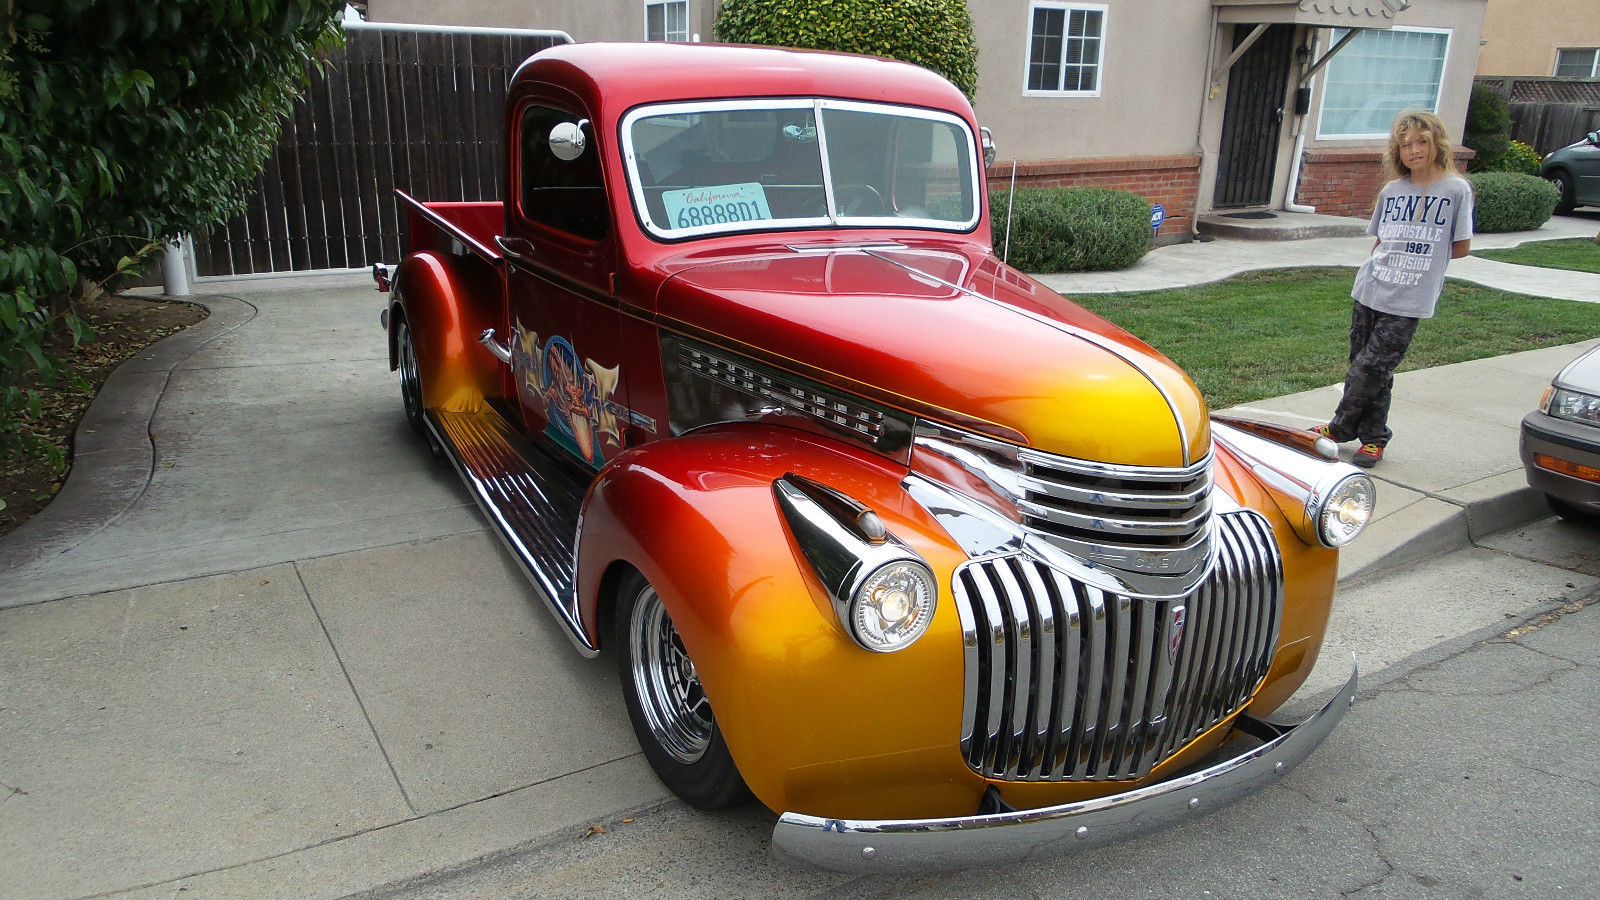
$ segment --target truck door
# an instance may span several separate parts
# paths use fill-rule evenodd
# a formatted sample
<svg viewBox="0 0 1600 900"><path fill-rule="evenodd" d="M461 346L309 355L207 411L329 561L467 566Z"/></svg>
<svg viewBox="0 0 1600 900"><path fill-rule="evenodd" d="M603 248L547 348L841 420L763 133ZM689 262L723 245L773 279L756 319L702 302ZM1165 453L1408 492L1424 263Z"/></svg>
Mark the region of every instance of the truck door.
<svg viewBox="0 0 1600 900"><path fill-rule="evenodd" d="M610 203L600 164L601 151L595 130L577 106L533 99L517 112L507 208L507 234L499 242L508 262L508 300L514 376L524 422L530 435L540 436L596 469L622 449L627 366L620 356L620 320L610 294L615 252Z"/></svg>

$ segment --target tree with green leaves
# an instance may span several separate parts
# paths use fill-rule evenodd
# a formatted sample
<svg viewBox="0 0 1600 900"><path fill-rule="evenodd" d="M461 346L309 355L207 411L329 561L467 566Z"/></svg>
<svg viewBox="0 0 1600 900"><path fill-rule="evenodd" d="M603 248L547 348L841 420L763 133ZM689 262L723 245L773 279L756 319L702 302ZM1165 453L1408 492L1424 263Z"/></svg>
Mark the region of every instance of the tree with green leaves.
<svg viewBox="0 0 1600 900"><path fill-rule="evenodd" d="M339 0L0 0L0 452L31 440L27 419L38 415L40 391L54 382L58 363L45 352L47 335L62 328L78 341L90 337L76 312L111 280L134 269L166 240L184 232L203 232L243 209L246 185L257 175L309 74L308 64L342 41Z"/></svg>
<svg viewBox="0 0 1600 900"><path fill-rule="evenodd" d="M1496 90L1487 84L1477 83L1471 88L1462 144L1476 152L1468 164L1469 172L1497 171L1510 148L1510 130L1512 121L1507 100Z"/></svg>
<svg viewBox="0 0 1600 900"><path fill-rule="evenodd" d="M713 27L717 40L725 42L806 48L876 55L913 63L940 73L972 99L977 88L977 49L972 19L965 0L724 0Z"/></svg>

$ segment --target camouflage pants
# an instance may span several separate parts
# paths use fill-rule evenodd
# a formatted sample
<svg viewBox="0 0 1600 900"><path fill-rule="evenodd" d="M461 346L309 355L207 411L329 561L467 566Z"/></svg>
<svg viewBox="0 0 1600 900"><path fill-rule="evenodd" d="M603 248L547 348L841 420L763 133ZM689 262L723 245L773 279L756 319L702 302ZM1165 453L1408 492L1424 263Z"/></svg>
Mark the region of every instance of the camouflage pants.
<svg viewBox="0 0 1600 900"><path fill-rule="evenodd" d="M1355 440L1385 446L1392 436L1387 420L1391 402L1394 371L1402 361L1417 328L1419 319L1377 312L1356 301L1350 331L1350 366L1344 384L1344 394L1329 424L1333 437L1340 441Z"/></svg>

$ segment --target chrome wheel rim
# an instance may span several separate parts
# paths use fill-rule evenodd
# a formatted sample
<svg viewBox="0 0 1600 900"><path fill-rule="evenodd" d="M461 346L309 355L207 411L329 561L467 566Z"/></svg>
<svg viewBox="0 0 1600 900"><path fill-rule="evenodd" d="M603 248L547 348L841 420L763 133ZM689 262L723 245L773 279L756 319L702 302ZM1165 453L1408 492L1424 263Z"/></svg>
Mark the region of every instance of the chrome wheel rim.
<svg viewBox="0 0 1600 900"><path fill-rule="evenodd" d="M629 649L633 683L641 711L656 742L675 760L684 764L692 764L700 760L709 748L714 728L714 719L694 667L672 622L653 587L646 586L634 604L629 627Z"/></svg>
<svg viewBox="0 0 1600 900"><path fill-rule="evenodd" d="M419 421L422 411L420 384L420 375L408 327L402 322L399 332L399 366L404 407L406 415L414 421Z"/></svg>

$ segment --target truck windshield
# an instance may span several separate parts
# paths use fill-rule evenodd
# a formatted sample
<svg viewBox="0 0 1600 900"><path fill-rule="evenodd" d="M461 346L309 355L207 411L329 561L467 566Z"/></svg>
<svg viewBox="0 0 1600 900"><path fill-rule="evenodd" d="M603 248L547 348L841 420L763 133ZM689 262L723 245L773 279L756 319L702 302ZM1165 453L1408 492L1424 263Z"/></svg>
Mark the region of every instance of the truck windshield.
<svg viewBox="0 0 1600 900"><path fill-rule="evenodd" d="M622 122L623 145L635 207L649 233L671 239L737 231L833 226L907 226L963 231L975 227L979 213L976 186L979 182L972 132L961 118L932 110L842 101L789 99L684 103L641 108L628 114Z"/></svg>

